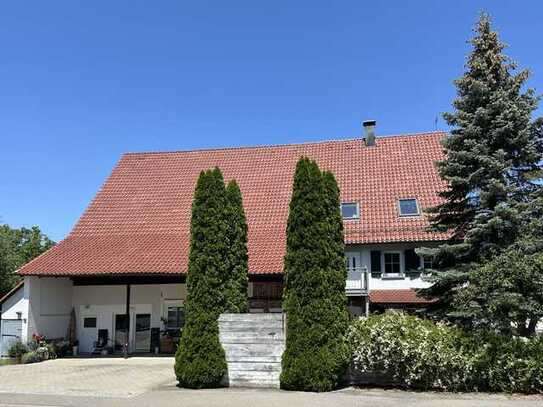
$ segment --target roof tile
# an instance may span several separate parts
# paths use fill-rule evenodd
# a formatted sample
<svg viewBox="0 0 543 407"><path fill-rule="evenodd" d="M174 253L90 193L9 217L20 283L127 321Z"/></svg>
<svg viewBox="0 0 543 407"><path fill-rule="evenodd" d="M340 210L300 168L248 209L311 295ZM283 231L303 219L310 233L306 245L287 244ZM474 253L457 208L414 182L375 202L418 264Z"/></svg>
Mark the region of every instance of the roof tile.
<svg viewBox="0 0 543 407"><path fill-rule="evenodd" d="M342 202L360 202L361 219L345 221L345 241L349 244L442 240L446 235L426 231L427 217L399 218L397 211L397 199L416 197L423 209L439 203L437 192L445 187L433 163L444 156L439 142L446 134L438 132L377 138L376 147L366 147L361 139L344 140L302 144L157 153L129 153L124 155L67 238L46 253L21 268L19 272L24 275L48 275L181 274L187 271L192 197L198 175L203 170L218 166L223 172L225 180L236 179L242 191L249 230L249 270L253 274L282 273L285 248L285 231L294 169L299 158L304 155L317 161L320 167L334 173L341 189Z"/></svg>

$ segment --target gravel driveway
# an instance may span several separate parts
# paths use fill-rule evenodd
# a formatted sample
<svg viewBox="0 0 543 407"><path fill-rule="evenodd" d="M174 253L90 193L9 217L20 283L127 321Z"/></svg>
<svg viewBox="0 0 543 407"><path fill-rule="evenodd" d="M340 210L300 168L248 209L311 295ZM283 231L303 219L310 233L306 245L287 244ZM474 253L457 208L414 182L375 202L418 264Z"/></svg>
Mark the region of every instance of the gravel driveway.
<svg viewBox="0 0 543 407"><path fill-rule="evenodd" d="M176 382L173 369L174 359L170 357L133 357L128 359L116 358L89 358L57 359L34 364L22 365L12 365L0 367L0 399L1 393L24 394L34 394L70 396L112 397L119 398L132 397L146 392L158 386Z"/></svg>

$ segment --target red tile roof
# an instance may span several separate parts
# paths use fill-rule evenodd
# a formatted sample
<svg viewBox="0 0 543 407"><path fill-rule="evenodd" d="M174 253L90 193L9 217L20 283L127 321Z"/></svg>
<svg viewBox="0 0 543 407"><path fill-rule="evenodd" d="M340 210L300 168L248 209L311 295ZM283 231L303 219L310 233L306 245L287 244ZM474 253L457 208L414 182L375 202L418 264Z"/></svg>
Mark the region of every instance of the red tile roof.
<svg viewBox="0 0 543 407"><path fill-rule="evenodd" d="M380 304L429 304L435 301L433 300L429 300L419 296L416 293L413 289L395 289L391 290L371 290L369 295L371 303Z"/></svg>
<svg viewBox="0 0 543 407"><path fill-rule="evenodd" d="M41 256L19 269L22 275L81 275L182 274L187 270L191 205L195 184L200 171L217 166L223 171L225 180L236 179L242 191L249 228L249 270L253 274L281 273L285 248L285 233L293 174L297 160L304 155L316 160L320 167L334 172L340 186L343 202L360 202L361 219L345 221L346 243L364 243L443 240L444 234L426 232L426 217L400 218L397 212L397 199L416 197L424 209L439 202L436 192L444 188L433 163L444 156L439 142L445 133L423 133L412 135L393 136L378 138L375 147L366 147L361 139L344 140L302 144L157 153L129 153L124 155L67 238Z"/></svg>

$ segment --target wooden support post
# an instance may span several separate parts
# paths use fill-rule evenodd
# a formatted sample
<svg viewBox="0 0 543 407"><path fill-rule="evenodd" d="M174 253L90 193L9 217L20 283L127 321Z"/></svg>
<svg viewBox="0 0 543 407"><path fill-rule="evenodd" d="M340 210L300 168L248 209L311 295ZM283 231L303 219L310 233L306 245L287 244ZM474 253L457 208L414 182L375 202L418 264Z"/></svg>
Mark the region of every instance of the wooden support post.
<svg viewBox="0 0 543 407"><path fill-rule="evenodd" d="M131 288L130 284L127 284L126 289L126 324L127 322L126 329L126 339L123 350L125 359L128 358L128 350L130 339L130 288Z"/></svg>
<svg viewBox="0 0 543 407"><path fill-rule="evenodd" d="M370 307L369 294L365 296L365 316L368 317L369 317L370 313Z"/></svg>

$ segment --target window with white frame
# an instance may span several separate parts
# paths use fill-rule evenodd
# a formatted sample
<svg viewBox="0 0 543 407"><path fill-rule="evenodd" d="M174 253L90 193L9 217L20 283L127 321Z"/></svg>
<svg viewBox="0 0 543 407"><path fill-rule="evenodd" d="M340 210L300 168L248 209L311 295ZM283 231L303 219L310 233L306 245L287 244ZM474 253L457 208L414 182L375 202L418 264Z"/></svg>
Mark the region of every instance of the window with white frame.
<svg viewBox="0 0 543 407"><path fill-rule="evenodd" d="M384 276L402 276L401 263L401 252L384 252L383 256Z"/></svg>
<svg viewBox="0 0 543 407"><path fill-rule="evenodd" d="M341 206L341 210L342 218L345 219L358 219L360 216L360 210L359 203L355 202L351 202L349 203L342 203Z"/></svg>
<svg viewBox="0 0 543 407"><path fill-rule="evenodd" d="M183 327L185 322L185 313L183 305L171 305L167 306L166 327L167 330L174 329L179 329Z"/></svg>
<svg viewBox="0 0 543 407"><path fill-rule="evenodd" d="M404 216L408 217L409 216L419 216L420 214L419 206L417 200L413 198L409 198L411 199L401 199L398 201L398 205L399 215L403 217Z"/></svg>
<svg viewBox="0 0 543 407"><path fill-rule="evenodd" d="M178 332L184 326L185 322L185 311L183 303L183 300L165 299L163 305L163 315L162 320L164 324L164 328L169 331L174 331Z"/></svg>
<svg viewBox="0 0 543 407"><path fill-rule="evenodd" d="M421 256L421 261L422 269L426 271L427 270L431 270L433 266L433 260L431 256Z"/></svg>

